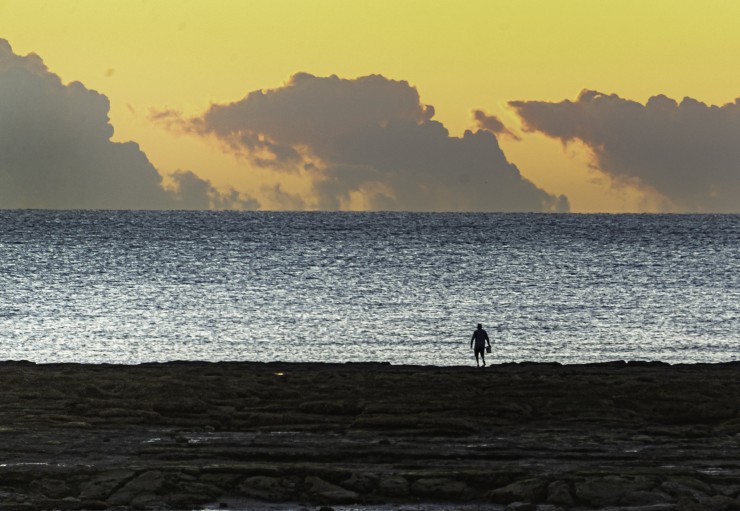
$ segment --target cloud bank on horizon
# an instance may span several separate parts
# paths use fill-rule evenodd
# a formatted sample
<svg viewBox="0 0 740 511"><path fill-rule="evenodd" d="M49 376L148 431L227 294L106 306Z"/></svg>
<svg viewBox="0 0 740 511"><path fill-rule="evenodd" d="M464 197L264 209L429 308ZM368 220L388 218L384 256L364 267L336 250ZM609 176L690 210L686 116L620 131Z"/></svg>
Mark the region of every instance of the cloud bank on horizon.
<svg viewBox="0 0 740 511"><path fill-rule="evenodd" d="M478 132L467 131L462 137L453 137L440 122L433 120L434 108L421 103L417 90L405 81L391 80L377 74L348 80L336 76L320 77L298 72L282 87L269 90L255 90L239 101L227 104L214 104L200 116L184 120L176 111L155 112L154 118L202 136L215 136L231 151L246 158L255 166L288 173L299 173L310 179L313 202L308 207L325 210L346 209L354 197L361 197L370 210L447 211L569 211L568 198L549 194L522 176L516 166L506 160L494 133L509 133L495 118L481 113Z"/></svg>
<svg viewBox="0 0 740 511"><path fill-rule="evenodd" d="M162 177L135 142L120 143L111 141L113 130L108 118L109 103L106 97L75 82L64 85L59 77L48 70L39 56L32 54L25 56L16 55L7 41L0 38L0 208L83 209L209 209L254 208L258 203L230 190L224 194L190 171L178 171L171 176L174 186L168 189L163 186Z"/></svg>
<svg viewBox="0 0 740 511"><path fill-rule="evenodd" d="M422 103L416 87L375 74L353 79L297 73L283 87L249 92L243 99L227 104L214 104L200 116L187 118L172 110L155 113L152 117L204 138L216 138L230 151L249 161L252 172L267 171L275 183L261 190L260 200L283 209L349 209L431 211L570 211L567 197L550 194L522 176L517 167L506 159L497 137L520 139L495 116L473 110L476 129L455 137L435 118L434 108ZM190 170L179 170L169 175L170 186L135 142L113 142L108 98L76 81L65 85L36 54L16 55L6 40L0 38L0 208L119 209L259 209L260 201L236 190L220 190ZM514 101L509 103L521 119L525 133L539 132L563 142L580 141L593 153L593 166L617 184L640 189L657 198L660 211L740 213L740 98L723 106L708 105L688 97L679 102L659 94L643 104L616 96L585 89L574 102ZM285 185L298 179L309 185L298 192Z"/></svg>
<svg viewBox="0 0 740 511"><path fill-rule="evenodd" d="M595 167L606 174L617 183L621 182L657 193L662 200L663 211L735 213L740 211L740 98L722 106L708 105L688 97L679 102L662 95L653 96L644 104L590 90L584 90L575 101L565 100L557 103L538 101L513 101L509 103L519 115L527 132L539 132L567 143L578 139L592 151Z"/></svg>

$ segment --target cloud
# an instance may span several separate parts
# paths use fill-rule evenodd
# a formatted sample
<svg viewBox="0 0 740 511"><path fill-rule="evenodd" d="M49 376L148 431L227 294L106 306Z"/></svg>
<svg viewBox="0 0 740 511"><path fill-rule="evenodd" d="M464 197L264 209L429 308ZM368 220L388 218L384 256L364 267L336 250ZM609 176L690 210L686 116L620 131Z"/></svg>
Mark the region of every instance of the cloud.
<svg viewBox="0 0 740 511"><path fill-rule="evenodd" d="M191 171L179 170L170 175L175 186L168 189L172 196L173 205L174 209L197 210L206 210L210 209L221 210L255 210L260 208L260 203L254 198L246 197L235 190L219 191L207 180L201 178Z"/></svg>
<svg viewBox="0 0 740 511"><path fill-rule="evenodd" d="M522 139L512 132L495 116L485 114L485 112L481 110L474 110L473 115L479 129L487 130L497 135L508 136L518 141Z"/></svg>
<svg viewBox="0 0 740 511"><path fill-rule="evenodd" d="M694 212L740 212L740 99L722 106L708 105L688 97L679 102L662 95L651 97L645 105L618 97L584 89L575 102L567 100L557 103L534 101L514 101L510 103L522 120L526 131L538 131L564 142L580 140L593 152L595 166L618 183L635 183L641 188L654 191L664 198L666 210Z"/></svg>
<svg viewBox="0 0 740 511"><path fill-rule="evenodd" d="M273 209L278 210L291 210L295 211L308 209L304 200L297 194L287 192L283 190L281 184L277 184L270 187L263 187L262 191L263 195L270 203L274 205Z"/></svg>
<svg viewBox="0 0 740 511"><path fill-rule="evenodd" d="M16 55L7 41L0 38L0 208L96 209L196 209L200 208L254 206L253 202L234 195L232 191L222 195L208 183L189 172L173 175L173 187L168 189L163 186L162 177L135 142L118 143L110 141L114 131L108 119L109 103L107 98L77 82L63 84L58 76L48 70L39 56L32 54L25 56Z"/></svg>
<svg viewBox="0 0 740 511"><path fill-rule="evenodd" d="M517 167L507 161L494 134L486 130L467 132L461 137L452 137L442 124L433 120L434 108L421 103L417 90L404 81L396 81L377 75L345 80L336 76L320 77L300 72L278 89L253 91L238 102L213 105L200 117L183 119L175 112L156 112L153 117L162 122L199 135L216 137L231 151L245 157L258 166L302 175L312 183L311 207L330 210L345 209L349 203L360 204L364 209L431 211L564 211L569 209L567 198L550 195L522 177Z"/></svg>

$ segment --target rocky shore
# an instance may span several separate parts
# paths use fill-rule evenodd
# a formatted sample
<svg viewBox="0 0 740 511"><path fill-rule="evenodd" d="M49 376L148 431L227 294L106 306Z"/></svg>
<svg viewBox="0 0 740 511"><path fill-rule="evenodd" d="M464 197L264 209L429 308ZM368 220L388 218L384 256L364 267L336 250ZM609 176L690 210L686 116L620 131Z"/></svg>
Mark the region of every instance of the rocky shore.
<svg viewBox="0 0 740 511"><path fill-rule="evenodd" d="M1 511L139 509L249 508L245 503L289 503L297 508L403 505L419 510L432 503L476 509L526 510L595 509L646 511L740 510L740 363L671 366L659 363L615 363L588 365L524 364L494 365L484 369L395 366L384 364L290 364L177 362L131 366L0 362L0 507Z"/></svg>

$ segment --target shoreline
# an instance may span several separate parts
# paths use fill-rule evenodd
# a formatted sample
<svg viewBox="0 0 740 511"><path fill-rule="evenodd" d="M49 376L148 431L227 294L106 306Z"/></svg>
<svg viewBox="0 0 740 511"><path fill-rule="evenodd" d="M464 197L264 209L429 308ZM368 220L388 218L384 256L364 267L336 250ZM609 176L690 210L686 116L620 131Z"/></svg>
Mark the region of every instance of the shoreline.
<svg viewBox="0 0 740 511"><path fill-rule="evenodd" d="M248 360L224 360L214 361L199 359L179 359L163 361L148 361L131 363L119 362L72 362L68 361L40 362L24 359L0 360L0 366L31 366L40 367L75 366L93 368L131 368L147 366L174 366L193 365L216 366L220 365L265 366L290 366L296 368L374 368L389 368L419 370L452 370L487 369L521 367L543 368L548 367L577 368L618 368L651 367L696 368L728 366L740 366L740 358L736 360L697 362L667 362L659 360L613 360L576 363L552 361L540 361L528 360L490 363L484 368L476 368L474 358L469 363L453 365L414 364L398 364L388 361L307 361L301 362L276 360L270 361Z"/></svg>
<svg viewBox="0 0 740 511"><path fill-rule="evenodd" d="M173 361L126 365L0 361L0 435L0 508L5 510L68 509L191 509L243 500L279 504L372 506L427 503L474 504L503 509L518 502L533 509L646 509L739 509L740 497L740 362L672 365L660 362L611 362L573 365L527 362L472 366L412 366L373 362L341 363L232 362Z"/></svg>

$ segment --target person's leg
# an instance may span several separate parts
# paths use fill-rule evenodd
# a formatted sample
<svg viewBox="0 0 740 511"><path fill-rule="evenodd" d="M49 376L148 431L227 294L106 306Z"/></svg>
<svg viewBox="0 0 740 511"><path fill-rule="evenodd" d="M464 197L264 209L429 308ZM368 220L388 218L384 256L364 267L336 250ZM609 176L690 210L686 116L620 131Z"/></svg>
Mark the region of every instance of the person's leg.
<svg viewBox="0 0 740 511"><path fill-rule="evenodd" d="M474 351L475 352L476 362L477 366L480 367L479 360L479 354L482 359L483 357L483 365L485 366L484 356L483 352L484 350L479 349L481 348L476 347Z"/></svg>
<svg viewBox="0 0 740 511"><path fill-rule="evenodd" d="M482 366L484 367L486 366L485 357L485 350L482 350L481 353Z"/></svg>

